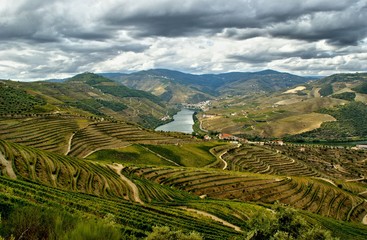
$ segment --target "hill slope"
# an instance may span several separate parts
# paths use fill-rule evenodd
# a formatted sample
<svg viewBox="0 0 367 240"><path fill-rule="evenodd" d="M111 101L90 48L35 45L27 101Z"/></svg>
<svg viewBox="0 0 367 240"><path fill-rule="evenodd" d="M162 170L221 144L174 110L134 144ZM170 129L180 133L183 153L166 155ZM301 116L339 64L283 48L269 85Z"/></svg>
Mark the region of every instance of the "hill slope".
<svg viewBox="0 0 367 240"><path fill-rule="evenodd" d="M112 117L115 119L136 122L147 127L154 127L162 123L160 119L164 117L172 111L157 97L147 92L131 89L111 80L92 73L83 73L75 76L62 83L38 82L27 83L23 82L3 81L0 82L0 92L2 92L0 100L0 114L26 114L49 113L53 114L58 113L70 113L80 115L104 117Z"/></svg>
<svg viewBox="0 0 367 240"><path fill-rule="evenodd" d="M367 137L363 129L367 129L367 125L361 119L365 118L365 103L367 103L367 94L364 93L364 88L367 77L366 73L360 73L356 74L339 74L327 77L319 80L306 83L273 93L265 93L254 96L234 96L231 98L223 98L211 102L211 108L205 112L198 115L204 129L209 130L235 134L250 138L254 137L277 138L292 135L296 135L300 138L333 140L358 139L362 139ZM320 128L325 129L318 133L302 134Z"/></svg>
<svg viewBox="0 0 367 240"><path fill-rule="evenodd" d="M209 99L222 95L234 95L273 91L278 89L295 85L308 81L309 79L286 73L282 73L270 70L258 72L237 72L218 74L206 74L198 75L190 74L164 69L151 69L153 70L142 71L125 75L115 75L107 74L103 75L122 83L126 86L150 92L155 95L160 97L173 103L194 103Z"/></svg>

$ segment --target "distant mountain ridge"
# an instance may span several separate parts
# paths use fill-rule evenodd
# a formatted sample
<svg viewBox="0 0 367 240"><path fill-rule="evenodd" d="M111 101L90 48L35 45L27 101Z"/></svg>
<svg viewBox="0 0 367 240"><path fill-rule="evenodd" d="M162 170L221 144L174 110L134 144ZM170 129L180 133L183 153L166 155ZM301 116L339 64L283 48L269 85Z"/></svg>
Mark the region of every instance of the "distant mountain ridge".
<svg viewBox="0 0 367 240"><path fill-rule="evenodd" d="M101 73L101 75L122 83L126 86L136 89L147 91L167 101L174 103L179 103L184 102L193 103L213 98L214 97L226 95L240 95L261 92L270 92L304 83L313 78L303 77L287 73L279 72L272 70L266 70L258 72L234 72L215 74L204 74L198 75L165 69L152 69L128 74L110 73Z"/></svg>

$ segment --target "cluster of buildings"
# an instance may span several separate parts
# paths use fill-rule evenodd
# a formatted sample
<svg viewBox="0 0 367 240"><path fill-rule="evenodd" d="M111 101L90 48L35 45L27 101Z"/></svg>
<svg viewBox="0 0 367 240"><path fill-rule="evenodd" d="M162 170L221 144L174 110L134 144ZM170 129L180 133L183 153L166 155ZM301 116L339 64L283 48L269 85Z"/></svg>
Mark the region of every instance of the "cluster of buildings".
<svg viewBox="0 0 367 240"><path fill-rule="evenodd" d="M202 109L200 110L206 111L208 110L210 105L210 101L208 100L206 101L205 101L197 103L193 104L195 103L182 103L182 105L184 108L195 109Z"/></svg>

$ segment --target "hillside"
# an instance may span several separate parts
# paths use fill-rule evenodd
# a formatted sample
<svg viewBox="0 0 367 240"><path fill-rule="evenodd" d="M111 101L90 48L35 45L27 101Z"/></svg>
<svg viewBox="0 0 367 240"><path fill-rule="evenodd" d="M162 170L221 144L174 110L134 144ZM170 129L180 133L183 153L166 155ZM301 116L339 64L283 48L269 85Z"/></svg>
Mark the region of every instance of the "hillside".
<svg viewBox="0 0 367 240"><path fill-rule="evenodd" d="M122 83L127 86L133 88L146 91L151 93L173 103L195 103L213 98L218 96L252 94L262 92L269 92L307 82L309 79L286 73L282 73L270 70L258 72L236 72L217 74L207 74L197 75L164 69L154 69L128 74L105 74L103 75Z"/></svg>
<svg viewBox="0 0 367 240"><path fill-rule="evenodd" d="M204 129L216 132L216 131L235 134L249 138L259 137L264 138L281 138L287 136L288 139L295 139L288 136L297 135L297 139L311 140L316 139L333 140L364 139L366 135L363 130L367 128L363 120L367 95L363 91L367 74L363 73L355 74L339 74L330 76L319 80L306 83L276 92L259 94L255 97L249 96L234 96L230 98L222 98L211 102L211 109L197 115L200 120ZM361 118L359 121L357 115Z"/></svg>
<svg viewBox="0 0 367 240"><path fill-rule="evenodd" d="M2 81L0 83L1 99L0 114L4 115L11 114L53 114L58 113L65 114L72 114L88 116L96 116L100 118L113 117L114 119L135 122L147 127L153 128L162 123L160 119L175 111L170 109L157 97L149 93L137 90L131 89L104 77L90 73L83 73L75 76L61 83L41 82L36 82L28 83L24 82Z"/></svg>
<svg viewBox="0 0 367 240"><path fill-rule="evenodd" d="M0 236L10 240L12 234L15 238L38 239L43 235L47 239L80 239L87 234L114 239L144 239L152 235L172 234L189 236L194 239L268 239L273 236L289 236L293 239L367 239L367 204L366 165L367 151L314 145L281 144L269 143L265 145L242 142L211 140L204 141L187 134L159 132L143 128L141 119L134 115L129 115L129 111L151 114L169 110L159 97L140 90L134 90L99 75L84 73L60 83L41 82L23 83L1 80L0 151ZM209 111L197 114L204 129L213 129L237 130L240 136L253 134L274 135L280 136L291 131L295 133L309 123L318 128L316 139L331 133L338 138L364 135L365 104L346 95L316 96L319 80L311 83L272 93L263 93L256 96L238 96L219 98L211 103ZM363 86L356 82L357 91L363 91ZM237 73L230 76L235 80ZM275 73L266 71L264 75ZM246 129L244 134L241 127Z"/></svg>
<svg viewBox="0 0 367 240"><path fill-rule="evenodd" d="M319 225L344 239L363 239L366 235L366 228L359 224L366 214L365 201L359 196L333 186L322 180L303 177L291 177L207 169L174 167L136 166L132 165L125 167L119 164L99 163L60 155L0 140L0 155L3 176L0 176L0 184L1 206L9 211L20 204L24 206L41 206L65 211L69 213L94 216L100 219L109 216L113 217L115 226L127 234L137 237L143 237L153 230L153 226L157 225L178 228L188 231L194 230L202 234L206 239L225 239L246 234L253 226L251 221L260 215L275 220L282 219L282 211L291 211L293 217L302 218L310 224ZM277 201L286 205L272 204ZM289 209L288 205L293 206L296 210Z"/></svg>

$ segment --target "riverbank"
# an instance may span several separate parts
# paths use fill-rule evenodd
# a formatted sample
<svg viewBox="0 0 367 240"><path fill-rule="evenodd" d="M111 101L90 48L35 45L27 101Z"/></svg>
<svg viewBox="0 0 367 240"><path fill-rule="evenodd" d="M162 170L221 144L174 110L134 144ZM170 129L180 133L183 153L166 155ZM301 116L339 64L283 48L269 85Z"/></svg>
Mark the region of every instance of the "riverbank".
<svg viewBox="0 0 367 240"><path fill-rule="evenodd" d="M184 133L191 134L194 132L193 127L194 123L193 116L195 112L195 111L188 109L183 108L185 109L182 109L173 116L173 121L170 122L166 124L160 126L155 129L156 131L175 132L180 132Z"/></svg>

